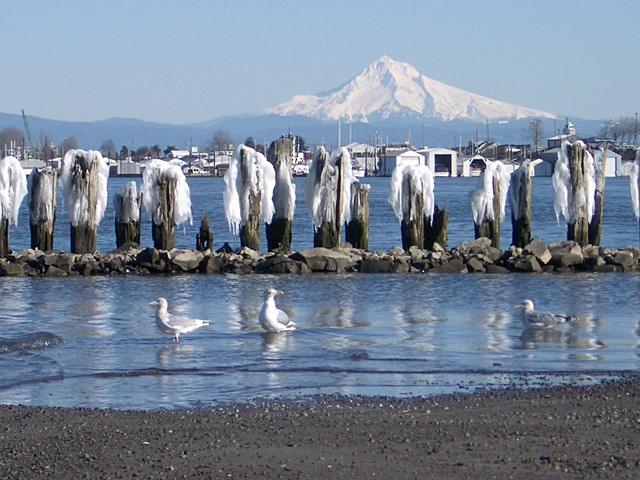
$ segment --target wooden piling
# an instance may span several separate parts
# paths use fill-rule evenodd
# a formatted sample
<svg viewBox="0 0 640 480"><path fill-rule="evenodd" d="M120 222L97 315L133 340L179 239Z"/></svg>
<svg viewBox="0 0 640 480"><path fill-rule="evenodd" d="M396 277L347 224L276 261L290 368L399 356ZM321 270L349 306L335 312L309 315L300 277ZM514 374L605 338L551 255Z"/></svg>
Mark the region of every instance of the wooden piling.
<svg viewBox="0 0 640 480"><path fill-rule="evenodd" d="M569 147L569 167L571 182L571 191L573 197L574 193L580 189L587 193L586 183L588 180L588 172L587 157L588 153L581 143L577 143ZM584 202L582 209L582 214L572 223L568 223L567 234L567 240L572 240L581 245L585 245L589 243L589 221L588 202Z"/></svg>
<svg viewBox="0 0 640 480"><path fill-rule="evenodd" d="M9 218L0 218L0 259L5 257L10 253L9 246L9 242L10 230L9 226L10 222Z"/></svg>
<svg viewBox="0 0 640 480"><path fill-rule="evenodd" d="M514 205L511 205L512 243L515 247L523 248L531 242L531 166L527 159L519 168L511 174L510 188L517 208L516 212ZM519 172L520 167L524 170Z"/></svg>
<svg viewBox="0 0 640 480"><path fill-rule="evenodd" d="M424 229L423 200L422 192L416 191L412 186L413 183L410 175L404 175L402 182L402 194L409 200L403 203L403 218L401 221L401 229L402 245L404 250L409 250L410 247L415 246L420 248L424 248Z"/></svg>
<svg viewBox="0 0 640 480"><path fill-rule="evenodd" d="M155 215L152 215L152 238L154 243L154 247L159 250L171 250L174 246L175 228L174 215L177 179L169 177L165 174L159 175L159 184L157 185L158 197L158 210L157 212L159 221L156 222Z"/></svg>
<svg viewBox="0 0 640 480"><path fill-rule="evenodd" d="M448 213L445 207L441 210L436 204L434 211L433 221L430 219L424 218L424 248L428 250L432 250L436 242L443 248L446 248L447 238Z"/></svg>
<svg viewBox="0 0 640 480"><path fill-rule="evenodd" d="M31 248L46 251L53 249L54 230L57 205L56 202L56 183L57 175L56 171L50 168L35 169L31 174L31 196L29 208L30 214Z"/></svg>
<svg viewBox="0 0 640 480"><path fill-rule="evenodd" d="M196 250L200 251L204 251L213 247L213 234L209 226L207 217L206 212L203 212L199 232L196 236Z"/></svg>
<svg viewBox="0 0 640 480"><path fill-rule="evenodd" d="M341 222L342 212L342 184L344 176L344 167L342 157L339 157L336 161L333 173L329 174L326 170L326 155L321 153L311 167L319 169L316 178L331 184L331 188L325 190L327 195L331 195L331 198L322 198L320 202L324 203L329 202L329 204L334 205L335 212L332 220L325 220L321 225L317 226L314 235L314 247L334 248L340 245ZM330 181L328 175L333 175Z"/></svg>
<svg viewBox="0 0 640 480"><path fill-rule="evenodd" d="M608 145L605 145L602 154L598 169L596 172L595 180L594 215L588 227L588 243L592 245L600 245L602 228L603 206L604 201L605 179L606 165L607 161Z"/></svg>
<svg viewBox="0 0 640 480"><path fill-rule="evenodd" d="M369 186L362 185L360 182L353 182L351 185L351 207L352 217L351 221L347 223L345 230L345 239L355 248L366 250L368 249L369 219L369 207L368 200Z"/></svg>
<svg viewBox="0 0 640 480"><path fill-rule="evenodd" d="M260 235L259 237L260 221L260 213L262 192L253 190L250 185L252 181L251 174L251 167L250 163L252 160L246 153L245 149L240 149L240 169L243 181L243 191L249 191L249 199L248 203L249 209L247 221L240 226L239 237L240 237L241 247L247 247L259 252Z"/></svg>
<svg viewBox="0 0 640 480"><path fill-rule="evenodd" d="M137 193L135 182L129 182L123 189L123 191L115 194L114 199L115 223L116 247L118 248L127 243L133 243L140 244L141 231L140 227L141 207L142 206L141 195ZM134 210L138 215L133 215Z"/></svg>
<svg viewBox="0 0 640 480"><path fill-rule="evenodd" d="M266 224L266 234L268 249L270 251L278 250L283 252L287 252L291 250L292 235L292 220L293 212L288 211L288 198L292 193L290 189L293 181L292 176L292 157L293 139L289 137L282 137L271 143L267 153L267 160L273 165L276 175L276 181L274 189L273 196L275 211L271 223Z"/></svg>
<svg viewBox="0 0 640 480"><path fill-rule="evenodd" d="M96 251L97 229L97 223L96 219L99 189L99 172L100 166L98 161L92 161L89 166L88 159L82 154L76 154L71 169L70 187L85 199L87 205L86 210L87 214L85 219L76 225L71 224L70 229L70 246L71 253L93 253Z"/></svg>
<svg viewBox="0 0 640 480"><path fill-rule="evenodd" d="M492 187L493 189L493 210L494 214L493 219L486 218L478 224L474 224L474 228L475 238L488 237L491 241L491 245L496 248L500 248L500 224L501 220L500 197L500 183L497 173L493 175Z"/></svg>

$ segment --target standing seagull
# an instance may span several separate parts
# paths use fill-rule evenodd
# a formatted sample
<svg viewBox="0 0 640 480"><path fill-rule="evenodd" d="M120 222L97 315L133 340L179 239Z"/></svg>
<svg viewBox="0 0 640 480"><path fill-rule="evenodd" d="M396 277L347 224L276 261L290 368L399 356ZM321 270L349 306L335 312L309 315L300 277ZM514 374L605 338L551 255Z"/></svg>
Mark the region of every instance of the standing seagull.
<svg viewBox="0 0 640 480"><path fill-rule="evenodd" d="M520 304L515 306L515 308L523 308L522 323L528 328L553 328L556 324L563 323L574 320L574 317L549 313L534 311L534 305L531 299L526 299Z"/></svg>
<svg viewBox="0 0 640 480"><path fill-rule="evenodd" d="M172 315L168 313L168 304L166 299L160 296L158 299L149 303L150 306L158 306L157 311L155 316L156 324L160 331L168 335L173 335L173 342L179 342L179 335L191 332L205 325L209 325L212 321L206 320L194 319Z"/></svg>
<svg viewBox="0 0 640 480"><path fill-rule="evenodd" d="M295 330L296 324L290 320L287 314L283 311L277 308L275 302L275 296L283 294L283 292L272 288L267 288L264 293L264 302L259 315L259 321L264 330L268 332L278 332L291 330Z"/></svg>

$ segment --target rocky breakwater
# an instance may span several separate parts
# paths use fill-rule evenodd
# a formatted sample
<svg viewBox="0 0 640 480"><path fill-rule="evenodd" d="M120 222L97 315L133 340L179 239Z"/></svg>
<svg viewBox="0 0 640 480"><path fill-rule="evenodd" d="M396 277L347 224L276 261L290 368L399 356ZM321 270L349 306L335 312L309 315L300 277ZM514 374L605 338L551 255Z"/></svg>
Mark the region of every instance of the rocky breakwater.
<svg viewBox="0 0 640 480"><path fill-rule="evenodd" d="M570 240L545 244L536 238L523 248L510 247L505 250L494 248L488 238L480 238L446 250L436 244L432 250L424 250L413 247L407 251L397 247L384 252L367 251L352 248L347 244L333 249L313 248L296 252L282 253L271 252L263 254L247 248L234 250L226 244L217 251L201 251L186 249L159 250L150 247L146 248L131 244L112 252L88 254L73 254L60 251L45 252L29 249L16 253L11 252L7 257L0 259L0 276L36 276L55 277L71 275L97 275L130 274L138 275L199 273L204 274L231 274L340 273L356 272L365 273L482 273L590 271L595 272L623 272L640 270L640 249L633 247L614 249L588 245L583 247Z"/></svg>

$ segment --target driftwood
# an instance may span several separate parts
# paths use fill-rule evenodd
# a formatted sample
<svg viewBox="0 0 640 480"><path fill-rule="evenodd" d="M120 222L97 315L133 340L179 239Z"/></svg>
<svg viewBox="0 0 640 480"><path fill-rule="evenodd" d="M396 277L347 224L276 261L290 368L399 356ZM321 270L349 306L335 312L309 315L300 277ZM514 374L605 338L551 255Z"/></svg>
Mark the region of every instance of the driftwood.
<svg viewBox="0 0 640 480"><path fill-rule="evenodd" d="M365 186L358 182L351 183L351 207L352 217L351 221L347 223L345 230L345 239L355 248L366 250L368 249L368 245L369 223L368 186Z"/></svg>
<svg viewBox="0 0 640 480"><path fill-rule="evenodd" d="M56 184L57 174L55 170L51 169L36 169L31 174L31 186L30 217L31 248L46 251L53 249L54 230L57 205L56 202Z"/></svg>

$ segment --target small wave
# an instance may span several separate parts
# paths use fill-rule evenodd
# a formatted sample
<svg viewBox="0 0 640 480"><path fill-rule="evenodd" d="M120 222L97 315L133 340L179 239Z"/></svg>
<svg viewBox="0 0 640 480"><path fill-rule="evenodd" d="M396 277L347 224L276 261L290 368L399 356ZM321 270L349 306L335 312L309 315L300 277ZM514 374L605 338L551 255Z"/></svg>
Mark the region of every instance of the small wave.
<svg viewBox="0 0 640 480"><path fill-rule="evenodd" d="M0 338L0 353L5 353L13 351L17 349L30 350L37 350L47 348L64 342L64 338L49 332L42 331L26 334L12 339L4 338Z"/></svg>

